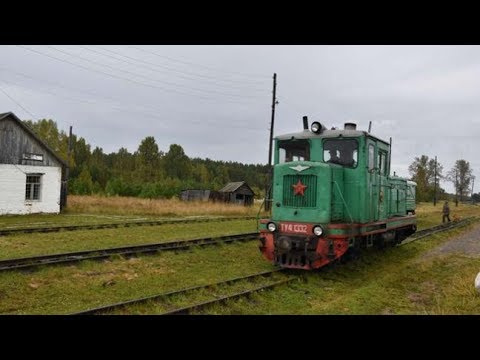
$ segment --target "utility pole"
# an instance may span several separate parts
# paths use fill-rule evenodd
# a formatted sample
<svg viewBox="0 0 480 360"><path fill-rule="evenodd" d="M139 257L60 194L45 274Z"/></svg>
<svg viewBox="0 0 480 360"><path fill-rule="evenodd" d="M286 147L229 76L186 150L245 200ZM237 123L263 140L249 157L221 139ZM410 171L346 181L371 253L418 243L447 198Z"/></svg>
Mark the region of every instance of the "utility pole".
<svg viewBox="0 0 480 360"><path fill-rule="evenodd" d="M63 203L62 208L64 208L67 206L68 190L68 184L70 169L70 161L72 149L72 126L70 126L69 131L68 145L67 156L67 166L65 170L65 176L63 188L62 190L63 194Z"/></svg>
<svg viewBox="0 0 480 360"><path fill-rule="evenodd" d="M458 189L457 191L458 187L458 172L456 167L455 170L455 203L457 208L458 206Z"/></svg>
<svg viewBox="0 0 480 360"><path fill-rule="evenodd" d="M436 205L436 196L437 180L437 156L435 156L435 163L434 180L434 197L433 201L435 207Z"/></svg>
<svg viewBox="0 0 480 360"><path fill-rule="evenodd" d="M272 162L272 155L273 137L274 125L275 109L275 105L278 103L276 99L276 80L278 74L274 73L273 78L273 86L272 105L271 122L270 131L269 144L268 167L267 182L266 186L265 201L265 210L269 211L271 208L270 195L271 185L273 177Z"/></svg>
<svg viewBox="0 0 480 360"><path fill-rule="evenodd" d="M474 195L474 184L475 176L472 176L472 187L471 194L472 204L474 204L473 193Z"/></svg>

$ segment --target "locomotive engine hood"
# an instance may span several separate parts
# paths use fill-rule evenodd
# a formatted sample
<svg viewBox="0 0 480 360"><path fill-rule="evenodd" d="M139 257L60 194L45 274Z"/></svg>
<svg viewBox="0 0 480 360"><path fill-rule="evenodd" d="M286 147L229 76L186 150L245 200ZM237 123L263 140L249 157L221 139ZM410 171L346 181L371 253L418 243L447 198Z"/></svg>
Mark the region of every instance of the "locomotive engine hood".
<svg viewBox="0 0 480 360"><path fill-rule="evenodd" d="M298 161L280 164L275 166L273 179L274 183L272 211L272 219L275 221L289 221L330 223L331 214L332 174L332 166L324 163L305 161Z"/></svg>

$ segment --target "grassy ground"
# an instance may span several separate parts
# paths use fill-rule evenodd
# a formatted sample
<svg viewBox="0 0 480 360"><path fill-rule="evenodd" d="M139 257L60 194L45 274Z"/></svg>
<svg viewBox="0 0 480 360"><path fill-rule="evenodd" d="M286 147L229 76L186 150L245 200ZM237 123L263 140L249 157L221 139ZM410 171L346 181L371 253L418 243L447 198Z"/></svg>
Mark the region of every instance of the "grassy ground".
<svg viewBox="0 0 480 360"><path fill-rule="evenodd" d="M139 244L144 244L174 240L184 240L211 236L228 235L256 231L257 225L256 220L231 220L233 221L212 222L185 224L167 224L159 226L144 226L136 227L90 230L82 230L71 232L64 231L52 233L18 234L6 236L0 236L0 259L5 259L86 250L90 250Z"/></svg>
<svg viewBox="0 0 480 360"><path fill-rule="evenodd" d="M77 225L98 224L132 222L159 219L171 219L171 217L158 217L146 215L147 216L135 216L88 214L75 214L64 213L60 214L41 214L19 215L8 215L0 216L0 229L20 228L60 226Z"/></svg>
<svg viewBox="0 0 480 360"><path fill-rule="evenodd" d="M186 202L175 199L144 199L128 197L78 196L69 195L67 213L107 214L124 215L130 216L135 215L146 216L144 215L161 216L178 216L180 217L198 215L204 216L204 214L226 216L256 216L261 205L256 203L254 206L246 206L224 203L200 202Z"/></svg>
<svg viewBox="0 0 480 360"><path fill-rule="evenodd" d="M383 251L373 250L363 255L360 259L344 264L339 264L316 272L302 273L304 281L290 286L283 286L275 290L237 301L233 301L226 306L213 306L204 312L211 314L230 314L234 313L251 314L480 314L480 296L474 288L474 280L480 269L480 258L456 254L425 259L422 254L446 241L455 234L459 234L464 230L456 229L445 233L432 236L429 240L421 241Z"/></svg>
<svg viewBox="0 0 480 360"><path fill-rule="evenodd" d="M0 215L0 229L75 225L107 223L118 223L147 220L154 220L178 218L193 219L206 217L257 216L260 207L258 203L250 207L232 204L197 202L183 202L176 199L166 200L156 199L156 200L122 197L79 196L69 195L68 208L61 214Z"/></svg>
<svg viewBox="0 0 480 360"><path fill-rule="evenodd" d="M432 203L423 203L417 204L417 211L416 211L418 222L418 229L428 228L440 224L442 221L442 214L443 202L439 202L435 207ZM462 204L459 203L457 208L454 203L449 203L450 207L450 219L453 220L456 218L462 219L471 216L480 216L480 205Z"/></svg>
<svg viewBox="0 0 480 360"><path fill-rule="evenodd" d="M249 298L230 302L226 305L209 307L201 313L210 314L480 314L480 296L473 290L473 281L480 267L480 259L457 255L425 257L425 253L463 232L466 228L451 230L447 233L437 234L423 240L383 251L371 250L363 254L360 259L333 266L314 272L292 272L304 280L254 295ZM66 267L62 266L45 268L35 272L0 273L0 313L29 314L61 314L192 286L201 285L272 269L271 265L262 259L255 241L241 244L224 245L177 253L163 253L159 255L134 258L127 261L116 257L104 262L84 262ZM156 304L138 305L121 313L151 314L160 313L169 308L208 299L209 295L201 292L185 298L172 299L167 306ZM247 288L253 285L239 284Z"/></svg>
<svg viewBox="0 0 480 360"><path fill-rule="evenodd" d="M166 252L158 255L135 258L126 261L122 259L114 258L109 261L97 262L88 261L69 266L47 267L35 272L23 272L0 273L0 314L58 314L74 312L110 303L151 295L182 288L210 283L272 269L273 267L259 256L257 244L250 242L217 246L176 253Z"/></svg>
<svg viewBox="0 0 480 360"><path fill-rule="evenodd" d="M282 286L241 300L229 302L226 306L210 307L204 311L209 314L466 314L480 313L480 296L473 290L473 281L480 268L480 259L457 254L424 257L425 253L445 242L452 236L464 232L465 228L434 235L423 240L381 252L374 250L364 253L359 260L337 265L314 272L297 272L304 281ZM126 260L116 257L104 262L84 262L68 266L47 267L34 272L12 272L0 273L0 314L61 314L192 286L206 284L274 268L260 256L257 242L253 242L202 248L177 253L169 252ZM149 227L110 229L44 234L28 234L0 237L0 258L7 258L30 255L153 242L178 238L193 238L218 234L226 234L255 231L256 221L233 221L229 222L168 225ZM442 204L420 204L418 208L419 229L440 224ZM480 206L461 205L457 208L451 203L451 218L480 215ZM102 205L97 208L97 215L109 215L142 216L142 205L129 214L123 209L110 213L110 205ZM156 304L135 307L123 313L158 313L166 308ZM206 215L201 211L202 204L190 205L198 208L191 213L173 210L174 216ZM204 299L208 294L198 293L187 299L173 299L176 304ZM149 212L146 216L169 216L159 213ZM78 214L88 209L78 206ZM228 215L252 215L243 213L231 213ZM71 211L64 216L77 214Z"/></svg>

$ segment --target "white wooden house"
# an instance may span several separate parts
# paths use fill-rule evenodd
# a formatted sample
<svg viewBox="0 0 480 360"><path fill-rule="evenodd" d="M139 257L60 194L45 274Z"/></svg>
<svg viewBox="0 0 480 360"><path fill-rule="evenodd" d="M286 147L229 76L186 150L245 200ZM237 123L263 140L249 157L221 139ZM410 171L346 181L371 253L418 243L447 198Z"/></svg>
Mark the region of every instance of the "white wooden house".
<svg viewBox="0 0 480 360"><path fill-rule="evenodd" d="M52 213L59 213L65 202L64 176L67 163L56 154L26 125L12 112L0 114L0 215L7 214Z"/></svg>

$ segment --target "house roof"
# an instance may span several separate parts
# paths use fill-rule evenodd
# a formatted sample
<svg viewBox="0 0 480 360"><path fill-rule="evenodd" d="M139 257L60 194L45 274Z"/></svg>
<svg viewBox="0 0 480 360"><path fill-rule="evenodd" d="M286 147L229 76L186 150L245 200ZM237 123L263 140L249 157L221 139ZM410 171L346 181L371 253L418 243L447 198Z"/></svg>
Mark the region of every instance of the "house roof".
<svg viewBox="0 0 480 360"><path fill-rule="evenodd" d="M253 194L253 192L246 182L244 181L240 181L242 182L233 182L229 183L221 189L220 188L219 192L233 192L235 191L245 184L252 192Z"/></svg>
<svg viewBox="0 0 480 360"><path fill-rule="evenodd" d="M20 126L35 139L64 166L68 167L68 163L60 157L41 139L33 130L17 117L14 113L10 112L6 112L8 113L0 113L0 121L1 121L7 118L10 118L17 122L19 126Z"/></svg>

